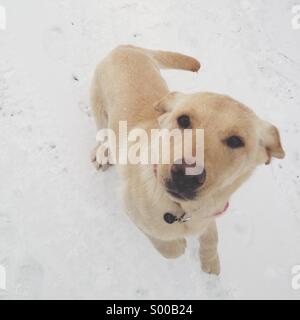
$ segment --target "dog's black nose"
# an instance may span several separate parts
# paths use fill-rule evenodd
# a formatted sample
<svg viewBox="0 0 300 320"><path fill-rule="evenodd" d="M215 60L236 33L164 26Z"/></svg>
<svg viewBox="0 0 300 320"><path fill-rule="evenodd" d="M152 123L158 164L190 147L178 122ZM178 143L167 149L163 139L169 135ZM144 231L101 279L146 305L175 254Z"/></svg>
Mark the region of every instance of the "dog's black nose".
<svg viewBox="0 0 300 320"><path fill-rule="evenodd" d="M192 191L204 185L204 184L206 180L206 171L204 168L198 175L195 167L187 164L185 163L181 163L183 164L173 164L171 168L171 178L173 186L174 186L179 193L183 192L183 193L189 190ZM188 174L188 170L186 169L195 169L195 175L192 175Z"/></svg>

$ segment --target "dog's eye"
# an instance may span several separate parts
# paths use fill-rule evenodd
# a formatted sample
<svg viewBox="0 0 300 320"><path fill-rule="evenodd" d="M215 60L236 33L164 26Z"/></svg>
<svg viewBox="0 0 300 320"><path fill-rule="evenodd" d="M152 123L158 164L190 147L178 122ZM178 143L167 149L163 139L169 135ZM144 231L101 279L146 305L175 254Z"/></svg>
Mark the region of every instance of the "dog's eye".
<svg viewBox="0 0 300 320"><path fill-rule="evenodd" d="M238 136L232 136L228 138L225 141L226 145L231 148L234 149L236 149L241 148L245 146L245 144L242 138Z"/></svg>
<svg viewBox="0 0 300 320"><path fill-rule="evenodd" d="M189 117L190 116L184 115L182 116L180 116L177 120L179 127L183 129L187 129L191 127L191 121Z"/></svg>

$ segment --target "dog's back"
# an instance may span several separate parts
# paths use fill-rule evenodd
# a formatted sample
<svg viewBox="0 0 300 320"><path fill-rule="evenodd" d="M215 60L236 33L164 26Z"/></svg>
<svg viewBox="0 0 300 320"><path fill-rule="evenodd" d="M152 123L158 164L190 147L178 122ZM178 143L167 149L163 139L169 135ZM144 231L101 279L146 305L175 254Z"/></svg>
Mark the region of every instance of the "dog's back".
<svg viewBox="0 0 300 320"><path fill-rule="evenodd" d="M124 120L128 121L129 128L146 119L155 118L157 115L152 107L156 102L169 93L169 91L166 83L160 74L160 68L165 69L178 69L196 72L200 67L200 63L194 58L177 53L171 52L149 50L131 46L120 46L111 52L99 65L96 70L93 81L91 93L91 99L93 111L98 127L108 127L113 129L117 129L118 122Z"/></svg>

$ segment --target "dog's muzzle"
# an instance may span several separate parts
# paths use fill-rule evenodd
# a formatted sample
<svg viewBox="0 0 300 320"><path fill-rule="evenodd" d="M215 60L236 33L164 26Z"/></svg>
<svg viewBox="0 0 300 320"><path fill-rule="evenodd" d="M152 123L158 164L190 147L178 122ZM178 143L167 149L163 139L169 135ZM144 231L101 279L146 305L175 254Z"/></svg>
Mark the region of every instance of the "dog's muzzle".
<svg viewBox="0 0 300 320"><path fill-rule="evenodd" d="M171 168L171 178L167 181L166 186L169 193L174 197L180 199L191 200L195 198L197 194L198 189L202 187L206 180L207 174L204 168L200 174L192 175L187 174L187 169L193 167L185 163L180 164L173 164Z"/></svg>

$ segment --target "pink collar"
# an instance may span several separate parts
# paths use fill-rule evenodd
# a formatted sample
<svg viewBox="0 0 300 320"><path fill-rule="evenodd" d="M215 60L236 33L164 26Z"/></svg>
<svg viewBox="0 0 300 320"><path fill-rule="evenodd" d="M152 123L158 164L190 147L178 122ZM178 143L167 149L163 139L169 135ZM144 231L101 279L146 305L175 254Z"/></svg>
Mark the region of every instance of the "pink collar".
<svg viewBox="0 0 300 320"><path fill-rule="evenodd" d="M157 172L158 174L157 169L158 166L157 165L153 165L153 169L154 175L157 179Z"/></svg>
<svg viewBox="0 0 300 320"><path fill-rule="evenodd" d="M216 212L218 213L213 214L213 217L220 217L228 210L229 206L229 202L227 202L224 208L221 212Z"/></svg>

